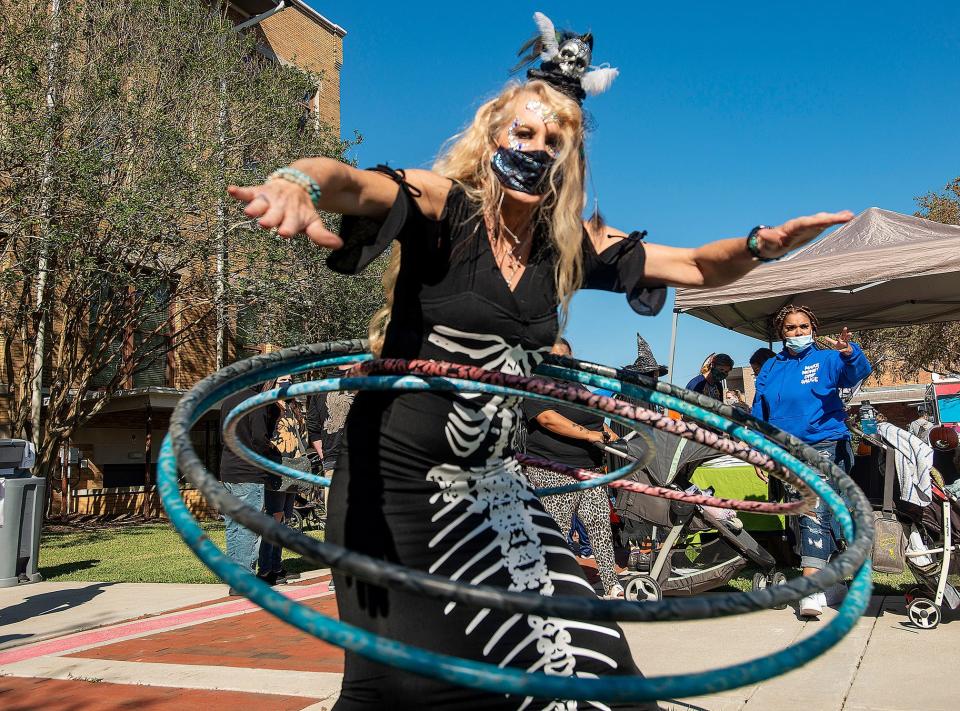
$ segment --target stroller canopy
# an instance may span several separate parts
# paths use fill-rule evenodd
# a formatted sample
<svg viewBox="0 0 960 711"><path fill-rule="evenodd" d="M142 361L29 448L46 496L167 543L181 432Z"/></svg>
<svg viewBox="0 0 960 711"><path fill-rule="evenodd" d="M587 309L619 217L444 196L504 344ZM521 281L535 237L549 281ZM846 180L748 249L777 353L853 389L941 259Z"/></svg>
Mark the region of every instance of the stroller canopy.
<svg viewBox="0 0 960 711"><path fill-rule="evenodd" d="M653 480L660 484L670 484L676 477L678 472L688 465L698 465L703 462L716 458L722 455L712 448L663 431L644 427L640 432L653 443L655 452L649 464L644 468ZM640 440L631 440L626 441L627 453L638 459L647 450Z"/></svg>

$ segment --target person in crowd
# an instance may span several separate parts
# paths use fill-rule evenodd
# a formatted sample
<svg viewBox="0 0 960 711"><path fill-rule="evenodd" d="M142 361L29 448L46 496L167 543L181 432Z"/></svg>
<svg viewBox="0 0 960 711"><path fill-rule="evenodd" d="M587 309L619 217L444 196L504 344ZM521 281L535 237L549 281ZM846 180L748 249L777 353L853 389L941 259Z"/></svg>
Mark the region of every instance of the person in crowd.
<svg viewBox="0 0 960 711"><path fill-rule="evenodd" d="M750 356L749 363L754 376L759 375L760 371L765 363L776 355L774 351L766 347L762 347L758 349Z"/></svg>
<svg viewBox="0 0 960 711"><path fill-rule="evenodd" d="M614 490L614 508L621 513L621 522L620 539L628 553L626 564L627 569L634 571L640 570L642 564L649 564L650 554L643 549L643 544L654 539L654 526L634 515L626 503L633 493L619 488ZM651 346L638 332L636 338L637 355L633 363L624 366L623 370L647 376L656 380L666 375L669 369L655 358ZM661 407L618 394L616 398L660 412ZM631 429L617 422L611 422L610 427L620 437L626 437ZM611 454L607 457L608 467L613 468L623 466L626 460Z"/></svg>
<svg viewBox="0 0 960 711"><path fill-rule="evenodd" d="M687 383L686 389L705 395L715 400L724 401L723 382L728 376L734 365L733 359L725 353L719 353L714 355L709 365L708 373L698 375Z"/></svg>
<svg viewBox="0 0 960 711"><path fill-rule="evenodd" d="M750 407L746 402L743 392L738 389L732 389L725 392L724 403L745 411L749 411Z"/></svg>
<svg viewBox="0 0 960 711"><path fill-rule="evenodd" d="M931 421L930 416L925 410L924 405L922 410L918 413L918 417L909 423L908 428L908 432L912 435L924 440L928 439L930 430L934 428L935 424Z"/></svg>
<svg viewBox="0 0 960 711"><path fill-rule="evenodd" d="M842 388L852 388L872 372L872 367L860 347L851 342L849 331L845 327L835 339L823 336L816 343L817 321L814 311L804 306L791 304L783 308L774 318L774 332L783 340L784 349L764 365L756 381L756 392L752 414L797 437L849 474L853 465L850 432L845 423L846 411L838 391ZM814 511L799 517L798 535L803 575L811 575L824 568L833 554L839 550L841 536L839 527L832 513L820 498ZM816 593L803 598L799 605L799 614L804 617L820 617L824 605L834 602L823 593ZM831 599L842 595L842 590L831 590ZM758 475L767 482L766 473L757 469ZM799 495L787 487L789 497Z"/></svg>
<svg viewBox="0 0 960 711"><path fill-rule="evenodd" d="M604 471L604 453L599 446L618 437L605 423L601 414L581 410L568 406L545 402L528 398L523 401L522 408L528 431L526 445L526 453L543 459L600 473ZM575 513L585 527L606 598L623 598L624 591L619 581L615 565L610 518L610 506L605 487L594 487L589 489L542 497L543 506L555 520L561 532L570 531ZM571 483L570 477L534 466L527 466L524 472L534 488L561 486ZM551 351L555 354L568 357L573 355L569 342L561 338Z"/></svg>
<svg viewBox="0 0 960 711"><path fill-rule="evenodd" d="M304 419L300 403L293 399L279 401L280 414L271 442L283 458L291 458L303 457L307 454L303 440ZM274 545L267 541L262 540L258 560L258 577L273 585L288 579L289 575L282 563L282 547ZM291 490L283 491L274 489L268 486L264 493L264 511L281 523L291 519L297 492ZM282 387L293 382L291 375L285 375L277 378L276 385Z"/></svg>
<svg viewBox="0 0 960 711"><path fill-rule="evenodd" d="M355 397L356 392L343 390L320 393L309 398L306 422L309 443L318 456L324 476L332 479L343 446L347 417ZM323 501L324 509L329 516L328 506L330 487L323 489ZM341 376L352 368L349 363L337 367ZM331 579L328 589L335 590L335 582Z"/></svg>
<svg viewBox="0 0 960 711"><path fill-rule="evenodd" d="M275 487L279 478L268 474L258 467L245 461L224 445L220 462L220 478L225 488L232 494L254 509L260 510L264 509L265 493L268 485ZM253 451L277 463L281 463L281 454L272 441L281 412L280 406L269 406L254 410L239 421L236 430L239 441ZM246 569L256 572L259 555L260 537L232 518L225 516L227 556ZM222 430L225 419L231 410L245 400L273 387L273 382L269 381L260 388L246 388L226 398L220 405L220 425ZM235 594L231 588L230 595Z"/></svg>
<svg viewBox="0 0 960 711"><path fill-rule="evenodd" d="M356 393L352 391L332 391L311 396L308 400L306 423L309 443L321 461L324 476L332 477L339 456L342 450L347 416L353 403ZM341 375L350 370L351 365L347 364L337 367Z"/></svg>
<svg viewBox="0 0 960 711"><path fill-rule="evenodd" d="M585 161L583 100L588 92L604 88L615 72L591 69L592 34L557 33L547 18L538 14L543 51L534 51L527 82L513 84L479 106L469 126L448 147L431 170L359 169L329 158L302 158L258 185L229 187L230 195L246 204L245 214L285 238L304 233L319 246L335 250L327 262L342 273L356 274L389 248L392 256L385 277L385 305L371 323L371 348L379 357L446 361L528 376L559 337L573 293L582 287L623 293L637 314L656 315L666 301L666 285L702 287L731 283L765 260L778 258L814 239L828 227L853 219L848 211L795 218L775 227L757 226L745 237L722 239L692 249L656 245L614 228L593 229L583 220ZM483 584L547 595L594 596L559 530L523 478L510 445L518 415L515 397L403 390L358 393L351 408L330 494L326 539L349 550L471 584ZM548 670L565 676L638 674L638 670L619 625L596 620L588 625L457 604L363 582L334 570L340 619L366 630L443 653L517 670ZM474 690L388 667L347 651L337 711L388 706L436 709L546 707L557 702ZM339 237L327 229L320 212L344 214Z"/></svg>

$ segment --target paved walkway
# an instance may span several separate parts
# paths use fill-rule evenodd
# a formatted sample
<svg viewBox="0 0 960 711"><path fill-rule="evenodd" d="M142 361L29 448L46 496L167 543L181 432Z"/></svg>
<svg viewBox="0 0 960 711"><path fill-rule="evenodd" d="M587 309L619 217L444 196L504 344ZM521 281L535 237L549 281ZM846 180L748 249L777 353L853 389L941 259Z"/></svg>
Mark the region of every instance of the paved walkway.
<svg viewBox="0 0 960 711"><path fill-rule="evenodd" d="M155 711L202 707L206 711L255 708L259 711L329 709L338 694L343 662L341 651L289 627L241 598L225 598L225 586L74 583L42 583L0 591L0 708L12 711L42 708L48 711L115 711L124 707ZM875 597L869 611L841 644L806 667L771 681L714 696L661 703L667 709L706 709L710 711L786 709L822 710L943 711L955 709L960 695L960 675L956 674L960 636L960 622L946 622L934 630L915 630L907 623L902 598ZM823 626L835 612L829 610L821 622L801 622L787 610L759 612L749 616L685 623L629 624L623 626L640 667L649 675L696 671L734 663L779 650ZM336 603L322 571L280 590L325 614L336 615Z"/></svg>

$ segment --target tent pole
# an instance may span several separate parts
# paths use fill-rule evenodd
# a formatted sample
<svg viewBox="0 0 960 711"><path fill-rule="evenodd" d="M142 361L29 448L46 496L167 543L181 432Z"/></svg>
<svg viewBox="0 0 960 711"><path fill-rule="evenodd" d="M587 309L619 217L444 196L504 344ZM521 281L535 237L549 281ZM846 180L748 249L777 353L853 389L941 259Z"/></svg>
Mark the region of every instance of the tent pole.
<svg viewBox="0 0 960 711"><path fill-rule="evenodd" d="M677 332L678 328L679 309L674 309L673 314L670 346L669 367L668 373L669 383L674 384L674 378L675 356Z"/></svg>

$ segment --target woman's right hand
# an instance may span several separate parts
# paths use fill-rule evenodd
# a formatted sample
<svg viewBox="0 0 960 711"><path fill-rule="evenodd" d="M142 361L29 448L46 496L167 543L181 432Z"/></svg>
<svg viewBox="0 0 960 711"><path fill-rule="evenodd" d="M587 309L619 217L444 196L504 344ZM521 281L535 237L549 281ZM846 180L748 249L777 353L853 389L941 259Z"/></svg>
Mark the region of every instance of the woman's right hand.
<svg viewBox="0 0 960 711"><path fill-rule="evenodd" d="M276 178L259 185L249 186L228 186L228 192L236 200L247 203L244 212L248 217L255 218L262 228L271 230L283 237L290 238L302 232L313 242L319 246L335 250L343 246L341 238L326 228L322 219L314 207L306 190L292 182Z"/></svg>
<svg viewBox="0 0 960 711"><path fill-rule="evenodd" d="M769 479L769 474L765 471L760 468L755 466L754 468L757 477L764 483L768 483Z"/></svg>

